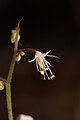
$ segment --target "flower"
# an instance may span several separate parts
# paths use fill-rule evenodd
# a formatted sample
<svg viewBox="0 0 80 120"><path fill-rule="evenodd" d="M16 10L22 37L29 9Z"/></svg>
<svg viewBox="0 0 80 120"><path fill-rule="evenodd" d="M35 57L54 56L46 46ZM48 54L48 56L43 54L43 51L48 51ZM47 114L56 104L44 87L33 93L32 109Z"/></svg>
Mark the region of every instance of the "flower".
<svg viewBox="0 0 80 120"><path fill-rule="evenodd" d="M16 120L34 120L32 116L28 115L20 114L17 118Z"/></svg>
<svg viewBox="0 0 80 120"><path fill-rule="evenodd" d="M51 50L49 50L49 51L45 53L41 53L40 51L36 51L35 54L35 55L34 59L33 59L28 62L31 62L36 61L36 65L37 71L41 72L39 73L43 75L44 79L45 81L47 76L48 80L49 80L55 77L55 76L52 72L49 66L51 66L51 64L44 58L47 57L54 57L59 58L57 56L51 55L47 55L49 54Z"/></svg>

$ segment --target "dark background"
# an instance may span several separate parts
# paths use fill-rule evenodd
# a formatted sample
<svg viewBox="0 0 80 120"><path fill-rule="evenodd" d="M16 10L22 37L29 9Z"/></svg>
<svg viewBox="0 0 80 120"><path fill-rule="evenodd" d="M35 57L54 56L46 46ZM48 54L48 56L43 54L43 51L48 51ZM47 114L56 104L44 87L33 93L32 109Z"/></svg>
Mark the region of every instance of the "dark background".
<svg viewBox="0 0 80 120"><path fill-rule="evenodd" d="M53 67L53 71L56 76L53 80L49 81L48 80L44 81L42 76L36 71L35 62L30 64L30 63L26 62L34 57L32 54L28 54L17 64L16 65L12 82L12 96L13 106L14 120L15 120L17 116L21 113L33 116L35 120L80 120L80 52L80 1L78 0L26 0L28 1L20 0L21 1L15 0L0 0L0 76L7 77L8 72L12 56L13 50L13 46L10 41L10 37L11 31L17 24L20 19L23 18L23 20L21 23L21 32L20 30L21 38L19 48L31 47L41 51L41 52L45 52L51 49L51 54L56 55L60 57L60 59L51 58L47 58L52 65ZM0 91L0 120L7 120L6 100L5 97L5 89L4 91Z"/></svg>

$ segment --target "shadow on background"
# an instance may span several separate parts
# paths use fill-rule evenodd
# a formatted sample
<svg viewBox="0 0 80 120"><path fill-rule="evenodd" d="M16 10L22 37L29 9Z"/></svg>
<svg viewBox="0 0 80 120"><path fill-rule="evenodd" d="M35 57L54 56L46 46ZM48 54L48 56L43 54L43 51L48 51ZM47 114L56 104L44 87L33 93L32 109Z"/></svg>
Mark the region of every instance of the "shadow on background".
<svg viewBox="0 0 80 120"><path fill-rule="evenodd" d="M80 39L80 34L79 36L80 30L80 14L79 16L80 10L80 6L79 8L80 2L77 0L72 0L74 1L68 0L62 0L60 1L58 0L51 2L51 0L42 0L36 1L28 0L25 4L25 1L12 0L12 1L7 0L7 3L3 0L0 4L1 7L0 12L0 76L7 77L8 71L10 64L12 56L13 50L13 46L10 42L10 37L11 31L17 24L21 17L23 17L23 21L21 23L21 38L19 48L31 47L41 51L41 52L45 52L51 49L51 54L56 55L60 57L60 59L50 58L45 58L52 64L53 68L52 67L53 71L56 76L53 80L49 81L48 80L44 81L43 78L36 70L35 62L33 63L28 63L27 61L33 58L34 56L30 54L28 54L18 63L16 65L12 82L12 95L13 107L14 119L21 113L28 114L33 116L35 120L80 120ZM6 102L5 97L5 91L1 91L0 94L0 120L7 120Z"/></svg>

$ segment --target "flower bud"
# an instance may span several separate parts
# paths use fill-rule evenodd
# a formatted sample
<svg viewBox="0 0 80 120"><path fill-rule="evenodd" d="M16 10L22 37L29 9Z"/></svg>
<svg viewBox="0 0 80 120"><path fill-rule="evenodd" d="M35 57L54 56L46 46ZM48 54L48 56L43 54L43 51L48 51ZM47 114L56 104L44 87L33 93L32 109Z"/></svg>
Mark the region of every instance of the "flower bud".
<svg viewBox="0 0 80 120"><path fill-rule="evenodd" d="M23 56L26 54L22 51L20 51L20 55Z"/></svg>
<svg viewBox="0 0 80 120"><path fill-rule="evenodd" d="M17 53L16 57L16 61L18 62L22 59L20 58L26 54L22 51L19 51L21 52Z"/></svg>
<svg viewBox="0 0 80 120"><path fill-rule="evenodd" d="M18 63L21 59L21 55L20 54L16 56L16 60Z"/></svg>
<svg viewBox="0 0 80 120"><path fill-rule="evenodd" d="M12 35L11 33L11 43L15 43L15 42L20 40L20 36L17 30L15 30L15 29L11 31Z"/></svg>
<svg viewBox="0 0 80 120"><path fill-rule="evenodd" d="M1 79L0 82L0 90L4 90L4 83Z"/></svg>

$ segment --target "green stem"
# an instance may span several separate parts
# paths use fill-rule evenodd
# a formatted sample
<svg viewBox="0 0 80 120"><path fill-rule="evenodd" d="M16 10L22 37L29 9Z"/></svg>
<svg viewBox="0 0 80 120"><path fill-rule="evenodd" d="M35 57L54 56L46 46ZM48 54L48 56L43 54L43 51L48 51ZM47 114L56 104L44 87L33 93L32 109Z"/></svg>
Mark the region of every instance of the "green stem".
<svg viewBox="0 0 80 120"><path fill-rule="evenodd" d="M16 51L17 53L18 47L18 42L15 42L14 47L14 52L13 56L10 67L9 72L7 77L6 86L6 98L7 104L8 118L9 120L13 120L13 116L12 107L11 92L11 82L12 78L15 65Z"/></svg>

